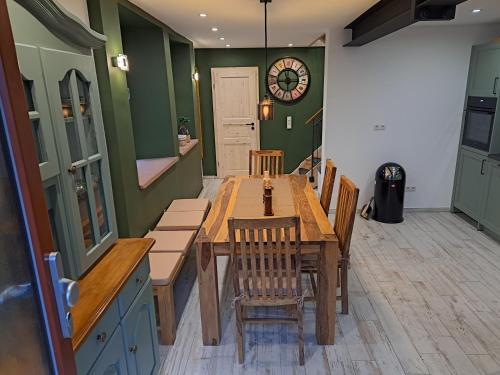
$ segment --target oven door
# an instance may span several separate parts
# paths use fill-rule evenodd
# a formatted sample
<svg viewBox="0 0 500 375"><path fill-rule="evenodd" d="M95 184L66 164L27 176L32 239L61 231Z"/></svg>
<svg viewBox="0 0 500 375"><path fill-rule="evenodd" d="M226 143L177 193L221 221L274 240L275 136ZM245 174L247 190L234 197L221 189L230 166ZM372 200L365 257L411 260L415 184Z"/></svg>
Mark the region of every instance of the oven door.
<svg viewBox="0 0 500 375"><path fill-rule="evenodd" d="M464 131L462 144L477 149L484 151L489 152L495 116L495 112L477 108L469 107L466 112Z"/></svg>

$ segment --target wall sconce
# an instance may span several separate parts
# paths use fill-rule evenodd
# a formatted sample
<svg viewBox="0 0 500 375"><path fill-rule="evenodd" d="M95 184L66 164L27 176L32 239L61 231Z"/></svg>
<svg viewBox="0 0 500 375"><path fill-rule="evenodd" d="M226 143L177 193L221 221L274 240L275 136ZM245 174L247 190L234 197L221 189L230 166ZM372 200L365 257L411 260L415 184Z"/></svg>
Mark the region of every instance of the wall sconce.
<svg viewBox="0 0 500 375"><path fill-rule="evenodd" d="M195 81L199 81L200 77L198 70L196 69L193 75L194 76L192 76Z"/></svg>
<svg viewBox="0 0 500 375"><path fill-rule="evenodd" d="M119 56L112 57L112 66L120 69L127 72L129 71L129 64L127 55L121 54L117 55Z"/></svg>

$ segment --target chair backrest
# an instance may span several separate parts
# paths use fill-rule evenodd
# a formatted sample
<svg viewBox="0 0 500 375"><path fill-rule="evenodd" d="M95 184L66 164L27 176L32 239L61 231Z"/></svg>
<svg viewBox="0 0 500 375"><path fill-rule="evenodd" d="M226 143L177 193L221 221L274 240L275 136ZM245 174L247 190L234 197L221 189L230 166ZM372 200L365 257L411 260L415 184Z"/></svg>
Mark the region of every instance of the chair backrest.
<svg viewBox="0 0 500 375"><path fill-rule="evenodd" d="M356 212L359 193L359 189L354 184L351 180L344 176L341 176L340 185L337 204L335 221L334 225L334 229L339 241L339 247L343 258L348 258L352 234Z"/></svg>
<svg viewBox="0 0 500 375"><path fill-rule="evenodd" d="M254 175L261 176L267 170L271 176L280 175L284 174L284 151L280 150L249 150L249 175Z"/></svg>
<svg viewBox="0 0 500 375"><path fill-rule="evenodd" d="M233 281L235 296L242 296L251 300L260 300L265 299L267 303L274 300L279 300L302 297L301 277L301 258L300 251L301 247L300 220L298 216L282 217L247 219L230 218L228 221L230 245L233 271Z"/></svg>
<svg viewBox="0 0 500 375"><path fill-rule="evenodd" d="M327 216L328 216L330 208L334 184L336 176L337 168L332 160L328 159L326 162L325 171L322 188L320 200L321 205Z"/></svg>

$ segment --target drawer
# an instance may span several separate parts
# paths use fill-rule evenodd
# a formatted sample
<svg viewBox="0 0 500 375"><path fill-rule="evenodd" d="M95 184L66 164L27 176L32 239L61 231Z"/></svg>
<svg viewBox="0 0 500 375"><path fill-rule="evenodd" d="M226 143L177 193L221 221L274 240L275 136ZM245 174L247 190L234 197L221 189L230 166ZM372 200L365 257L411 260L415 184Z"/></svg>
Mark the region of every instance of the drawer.
<svg viewBox="0 0 500 375"><path fill-rule="evenodd" d="M118 297L118 302L120 317L122 317L125 315L133 301L141 289L147 282L149 278L150 271L149 264L149 258L146 256L133 273L123 288Z"/></svg>
<svg viewBox="0 0 500 375"><path fill-rule="evenodd" d="M88 336L87 338L76 353L75 358L77 370L77 374L87 374L89 370L101 352L103 351L120 321L119 311L116 299L109 307L108 309Z"/></svg>

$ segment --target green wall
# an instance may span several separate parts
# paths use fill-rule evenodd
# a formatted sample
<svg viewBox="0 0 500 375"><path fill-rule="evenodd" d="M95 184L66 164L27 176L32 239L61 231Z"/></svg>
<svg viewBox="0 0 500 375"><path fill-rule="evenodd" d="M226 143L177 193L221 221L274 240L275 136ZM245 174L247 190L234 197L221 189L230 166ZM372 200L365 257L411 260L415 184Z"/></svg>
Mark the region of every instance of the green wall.
<svg viewBox="0 0 500 375"><path fill-rule="evenodd" d="M95 50L95 58L110 164L119 233L120 237L140 237L153 227L165 208L176 198L195 197L202 189L200 146L196 147L184 157L180 156L180 161L145 190L139 190L136 163L136 151L133 121L128 89L128 74L110 65L111 57L124 53L121 32L119 6L127 8L161 29L163 36L163 56L158 56L165 66L164 71L158 75L158 80L165 81L168 88L168 98L164 99L163 105L168 106L171 116L168 129L171 133L174 153L178 148L176 118L176 104L173 80L172 64L170 54L170 39L180 40L191 46L190 42L135 6L124 0L88 0L90 22L93 29L106 35L108 39L105 49ZM195 66L191 63L191 72ZM136 68L131 64L131 71Z"/></svg>
<svg viewBox="0 0 500 375"><path fill-rule="evenodd" d="M290 106L276 103L275 108L275 120L261 123L260 131L261 143L261 149L281 149L285 151L285 169L287 173L292 172L311 152L312 135L311 128L304 125L305 121L319 109L323 106L324 49L325 48L271 48L269 52L268 60L270 64L277 59L287 56L297 57L306 63L311 73L311 84L309 92L299 103ZM204 154L203 165L204 175L216 175L216 163L211 84L211 67L233 67L258 66L260 79L259 88L261 97L265 94L264 77L266 72L264 49L195 49L196 64L200 74L200 97L202 116ZM293 122L293 130L286 130L286 116L292 116Z"/></svg>

